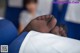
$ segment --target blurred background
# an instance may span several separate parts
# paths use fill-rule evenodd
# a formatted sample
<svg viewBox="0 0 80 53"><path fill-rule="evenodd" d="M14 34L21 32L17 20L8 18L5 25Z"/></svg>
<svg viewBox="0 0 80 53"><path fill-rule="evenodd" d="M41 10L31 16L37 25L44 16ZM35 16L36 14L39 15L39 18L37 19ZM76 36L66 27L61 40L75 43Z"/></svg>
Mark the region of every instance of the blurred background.
<svg viewBox="0 0 80 53"><path fill-rule="evenodd" d="M74 38L80 40L80 1L78 0L38 0L38 9L43 15L47 14L51 14L55 16L58 21L57 25L58 23L58 25L62 24L66 26L67 28L67 36L71 38ZM23 0L0 0L0 18L3 18L11 21L16 27L17 29L19 26L19 16L21 12L22 10L23 12ZM59 2L64 2L62 1L66 1L67 3L61 3ZM56 2L57 2L59 3L55 3ZM70 3L67 2L72 2Z"/></svg>
<svg viewBox="0 0 80 53"><path fill-rule="evenodd" d="M6 0L0 0L0 17L4 17L4 13L6 8Z"/></svg>

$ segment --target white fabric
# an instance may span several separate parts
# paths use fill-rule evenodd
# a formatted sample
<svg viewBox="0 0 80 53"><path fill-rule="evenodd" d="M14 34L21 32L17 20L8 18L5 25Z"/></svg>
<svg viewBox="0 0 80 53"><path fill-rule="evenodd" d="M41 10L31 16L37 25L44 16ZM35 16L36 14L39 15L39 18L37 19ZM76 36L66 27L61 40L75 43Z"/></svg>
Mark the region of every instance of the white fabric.
<svg viewBox="0 0 80 53"><path fill-rule="evenodd" d="M30 22L32 20L39 16L41 16L39 12L36 12L36 13L34 17L29 13L26 11L22 11L20 15L20 20L19 21L22 26L22 29L24 29Z"/></svg>
<svg viewBox="0 0 80 53"><path fill-rule="evenodd" d="M19 53L80 53L80 41L68 38L59 36L52 34L46 33L42 33L34 31L30 31L28 34L28 36L27 34L20 48Z"/></svg>
<svg viewBox="0 0 80 53"><path fill-rule="evenodd" d="M73 3L69 4L67 12L65 19L67 21L75 23L79 23L80 25L80 2L78 3ZM76 1L75 2L79 0L70 0L70 2L72 1Z"/></svg>
<svg viewBox="0 0 80 53"><path fill-rule="evenodd" d="M40 11L43 15L50 14L51 13L53 0L38 0L38 11Z"/></svg>

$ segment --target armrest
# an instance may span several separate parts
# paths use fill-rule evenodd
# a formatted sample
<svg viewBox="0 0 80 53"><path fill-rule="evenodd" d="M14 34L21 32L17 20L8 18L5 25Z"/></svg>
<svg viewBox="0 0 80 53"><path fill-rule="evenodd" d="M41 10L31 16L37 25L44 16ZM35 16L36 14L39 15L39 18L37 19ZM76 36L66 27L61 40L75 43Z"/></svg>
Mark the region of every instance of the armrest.
<svg viewBox="0 0 80 53"><path fill-rule="evenodd" d="M27 32L23 32L20 36L13 41L9 46L9 53L19 53L19 50L22 43L25 37L28 33Z"/></svg>

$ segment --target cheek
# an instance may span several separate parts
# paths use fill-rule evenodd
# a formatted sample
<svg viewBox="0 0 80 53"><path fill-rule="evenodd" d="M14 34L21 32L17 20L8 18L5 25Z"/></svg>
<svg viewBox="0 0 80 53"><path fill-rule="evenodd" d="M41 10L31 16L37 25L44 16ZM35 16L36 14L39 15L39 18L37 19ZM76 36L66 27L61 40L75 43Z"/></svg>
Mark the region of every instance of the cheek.
<svg viewBox="0 0 80 53"><path fill-rule="evenodd" d="M31 10L33 8L32 5L28 5L25 7L29 10Z"/></svg>
<svg viewBox="0 0 80 53"><path fill-rule="evenodd" d="M33 9L36 9L37 8L36 5L31 5L32 10Z"/></svg>
<svg viewBox="0 0 80 53"><path fill-rule="evenodd" d="M39 23L40 24L37 20L33 20L31 23L32 28L36 28L39 27Z"/></svg>
<svg viewBox="0 0 80 53"><path fill-rule="evenodd" d="M35 20L31 22L31 25L35 28L43 28L45 25L47 27L45 22L43 21L37 20Z"/></svg>
<svg viewBox="0 0 80 53"><path fill-rule="evenodd" d="M30 5L26 5L26 8L31 11L35 11L37 9L37 5L35 4L28 4Z"/></svg>

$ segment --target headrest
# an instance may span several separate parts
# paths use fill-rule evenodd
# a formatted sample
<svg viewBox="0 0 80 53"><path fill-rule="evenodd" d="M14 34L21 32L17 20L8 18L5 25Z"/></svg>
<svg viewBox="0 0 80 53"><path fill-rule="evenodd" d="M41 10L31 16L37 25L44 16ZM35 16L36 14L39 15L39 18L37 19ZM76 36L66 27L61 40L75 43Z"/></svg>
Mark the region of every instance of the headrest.
<svg viewBox="0 0 80 53"><path fill-rule="evenodd" d="M11 7L18 8L22 8L23 6L23 0L8 0L8 6Z"/></svg>
<svg viewBox="0 0 80 53"><path fill-rule="evenodd" d="M14 25L9 21L7 20L0 20L0 45L9 44L18 36L18 32Z"/></svg>

